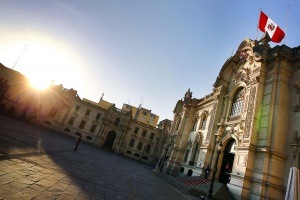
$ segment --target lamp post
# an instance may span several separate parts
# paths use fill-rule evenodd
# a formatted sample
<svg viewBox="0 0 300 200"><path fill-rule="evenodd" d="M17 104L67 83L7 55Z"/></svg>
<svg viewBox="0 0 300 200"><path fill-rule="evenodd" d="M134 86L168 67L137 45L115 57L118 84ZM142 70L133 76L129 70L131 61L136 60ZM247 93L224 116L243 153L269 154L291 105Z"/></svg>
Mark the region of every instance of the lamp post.
<svg viewBox="0 0 300 200"><path fill-rule="evenodd" d="M209 192L207 198L212 199L213 185L214 187L215 175L216 175L218 162L219 156L221 154L221 150L223 145L221 142L218 146L217 155L215 164L213 172L213 176L211 182Z"/></svg>

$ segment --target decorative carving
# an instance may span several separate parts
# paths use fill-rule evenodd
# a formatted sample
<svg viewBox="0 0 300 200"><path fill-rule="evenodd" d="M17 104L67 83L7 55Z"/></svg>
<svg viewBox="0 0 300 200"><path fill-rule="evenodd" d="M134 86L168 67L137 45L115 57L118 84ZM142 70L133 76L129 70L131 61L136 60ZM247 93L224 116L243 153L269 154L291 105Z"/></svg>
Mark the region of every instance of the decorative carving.
<svg viewBox="0 0 300 200"><path fill-rule="evenodd" d="M198 142L198 151L199 151L202 144L202 141L203 137L201 132L199 132L196 137L196 141Z"/></svg>
<svg viewBox="0 0 300 200"><path fill-rule="evenodd" d="M244 138L249 138L250 135L252 122L254 110L255 101L256 93L256 86L255 86L251 88L249 98L250 98L249 101L248 109L246 117L245 127L245 131Z"/></svg>
<svg viewBox="0 0 300 200"><path fill-rule="evenodd" d="M193 141L189 140L186 147L187 151L189 148L190 150L192 146L192 142Z"/></svg>
<svg viewBox="0 0 300 200"><path fill-rule="evenodd" d="M298 136L298 131L296 131L295 134L294 139L294 143L290 144L292 148L293 154L293 158L295 161L296 157L296 156L298 152L299 148L300 136Z"/></svg>
<svg viewBox="0 0 300 200"><path fill-rule="evenodd" d="M220 126L217 132L216 136L217 140L216 139L217 142L221 141L221 138L224 132L224 127L222 126Z"/></svg>
<svg viewBox="0 0 300 200"><path fill-rule="evenodd" d="M241 117L241 115L234 115L236 116L231 116L229 117L229 121L236 121L240 119Z"/></svg>
<svg viewBox="0 0 300 200"><path fill-rule="evenodd" d="M248 58L249 55L246 50L242 50L241 52L240 50L239 57L240 61L245 60L247 58Z"/></svg>
<svg viewBox="0 0 300 200"><path fill-rule="evenodd" d="M300 136L298 136L298 131L296 131L295 134L294 140L297 145L299 146Z"/></svg>
<svg viewBox="0 0 300 200"><path fill-rule="evenodd" d="M190 92L190 87L187 92L185 94L184 98L184 102L185 104L189 104L191 101L192 96L192 92Z"/></svg>
<svg viewBox="0 0 300 200"><path fill-rule="evenodd" d="M211 134L213 126L213 124L215 117L217 107L218 103L219 102L215 102L213 108L211 112L211 116L209 124L208 129L206 140L207 141L209 141Z"/></svg>
<svg viewBox="0 0 300 200"><path fill-rule="evenodd" d="M296 91L296 101L295 112L300 111L300 81L299 80L295 83Z"/></svg>

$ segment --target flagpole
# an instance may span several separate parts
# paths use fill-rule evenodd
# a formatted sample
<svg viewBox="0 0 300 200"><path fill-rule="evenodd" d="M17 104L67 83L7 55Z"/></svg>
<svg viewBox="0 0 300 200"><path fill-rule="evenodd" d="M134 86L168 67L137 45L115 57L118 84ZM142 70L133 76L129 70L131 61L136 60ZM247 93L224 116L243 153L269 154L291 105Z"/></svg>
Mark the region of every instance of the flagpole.
<svg viewBox="0 0 300 200"><path fill-rule="evenodd" d="M256 37L256 41L257 39L258 33L258 29L259 23L261 12L262 6L260 9L259 19L258 20L257 26Z"/></svg>
<svg viewBox="0 0 300 200"><path fill-rule="evenodd" d="M286 36L288 25L288 17L289 7L289 3L287 7L286 18L286 26L285 31L284 44L286 43Z"/></svg>
<svg viewBox="0 0 300 200"><path fill-rule="evenodd" d="M13 70L15 66L21 57L24 52L28 46L28 44L27 44L21 53L19 57L13 66L12 68Z"/></svg>

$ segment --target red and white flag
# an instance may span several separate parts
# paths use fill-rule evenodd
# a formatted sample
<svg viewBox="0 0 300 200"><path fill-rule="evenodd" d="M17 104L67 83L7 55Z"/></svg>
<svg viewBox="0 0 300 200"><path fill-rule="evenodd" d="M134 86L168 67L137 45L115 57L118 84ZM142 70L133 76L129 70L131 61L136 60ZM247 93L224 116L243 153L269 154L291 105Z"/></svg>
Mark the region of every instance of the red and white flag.
<svg viewBox="0 0 300 200"><path fill-rule="evenodd" d="M285 34L279 26L275 23L266 15L261 11L260 14L259 25L259 29L263 32L267 33L270 37L272 42L280 43L283 38L284 38Z"/></svg>

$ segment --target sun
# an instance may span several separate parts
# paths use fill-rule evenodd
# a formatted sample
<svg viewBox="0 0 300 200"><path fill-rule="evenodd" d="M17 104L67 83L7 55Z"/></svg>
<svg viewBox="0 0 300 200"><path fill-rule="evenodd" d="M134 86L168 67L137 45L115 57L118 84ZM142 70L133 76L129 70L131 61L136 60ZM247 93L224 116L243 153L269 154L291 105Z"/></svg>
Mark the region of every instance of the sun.
<svg viewBox="0 0 300 200"><path fill-rule="evenodd" d="M44 90L48 88L50 86L51 82L52 81L50 81L46 78L43 76L38 75L30 77L30 83L33 88L40 90Z"/></svg>
<svg viewBox="0 0 300 200"><path fill-rule="evenodd" d="M30 32L30 37L26 39L21 37L13 40L13 43L7 43L7 48L2 52L6 52L5 56L10 64L14 70L18 71L28 78L30 87L40 90L45 90L52 84L62 85L66 88L73 88L82 87L81 81L77 80L84 80L86 76L84 75L88 73L84 67L88 63L83 56L77 53L81 51L76 48L78 47L69 48L73 46L60 40L57 40L50 35L37 32ZM2 50L0 45L0 54Z"/></svg>

